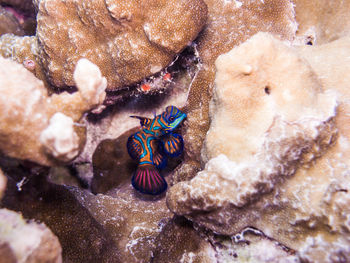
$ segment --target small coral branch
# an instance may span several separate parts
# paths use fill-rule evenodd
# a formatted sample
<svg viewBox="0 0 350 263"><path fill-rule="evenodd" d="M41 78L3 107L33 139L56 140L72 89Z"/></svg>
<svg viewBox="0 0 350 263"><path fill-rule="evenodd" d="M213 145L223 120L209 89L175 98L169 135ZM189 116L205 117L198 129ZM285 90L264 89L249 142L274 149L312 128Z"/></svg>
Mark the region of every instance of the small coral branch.
<svg viewBox="0 0 350 263"><path fill-rule="evenodd" d="M83 127L74 124L80 120L84 113L99 106L104 101L107 82L96 65L85 59L81 59L77 64L74 75L78 91L72 94L65 92L48 96L47 91L43 83L21 65L15 62L0 57L0 90L3 95L0 99L0 150L5 154L11 157L30 161L49 166L61 162L67 162L77 157L85 142L85 132Z"/></svg>

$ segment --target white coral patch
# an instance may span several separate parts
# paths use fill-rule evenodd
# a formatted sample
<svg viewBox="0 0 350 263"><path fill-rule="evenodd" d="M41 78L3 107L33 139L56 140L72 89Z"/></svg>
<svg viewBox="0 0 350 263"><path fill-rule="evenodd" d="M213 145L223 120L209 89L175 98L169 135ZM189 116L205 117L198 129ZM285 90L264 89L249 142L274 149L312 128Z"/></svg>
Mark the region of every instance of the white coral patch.
<svg viewBox="0 0 350 263"><path fill-rule="evenodd" d="M14 252L19 262L26 262L27 258L37 249L41 242L44 231L43 227L40 226L33 223L28 223L23 219L21 215L15 212L5 209L0 209L0 243L5 243L9 244L11 248Z"/></svg>
<svg viewBox="0 0 350 263"><path fill-rule="evenodd" d="M79 60L76 66L74 73L74 80L82 96L91 106L95 106L102 103L106 95L105 90L107 86L107 80L102 75L100 70L98 66L91 62L87 59L84 58Z"/></svg>
<svg viewBox="0 0 350 263"><path fill-rule="evenodd" d="M62 161L68 161L72 159L78 155L79 149L79 140L78 136L75 132L73 127L73 120L62 113L58 112L51 117L49 125L45 130L41 133L40 138L41 143L45 146L46 150L53 156Z"/></svg>

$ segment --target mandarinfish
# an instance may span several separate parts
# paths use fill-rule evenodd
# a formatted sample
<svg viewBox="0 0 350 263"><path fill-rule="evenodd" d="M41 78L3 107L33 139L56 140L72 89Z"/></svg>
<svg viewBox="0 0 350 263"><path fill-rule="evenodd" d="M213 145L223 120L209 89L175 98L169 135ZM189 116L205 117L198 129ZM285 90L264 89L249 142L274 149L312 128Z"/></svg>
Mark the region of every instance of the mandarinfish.
<svg viewBox="0 0 350 263"><path fill-rule="evenodd" d="M132 177L132 184L134 188L143 193L154 195L160 194L167 189L167 184L164 178L160 174L159 169L163 169L167 164L167 158L179 156L182 152L184 147L183 138L179 134L172 132L186 117L187 115L174 106L168 106L163 113L154 117L154 119L136 116L131 116L129 117L139 118L142 129L141 131L135 133L128 138L127 145L128 152L131 157L139 162L138 166Z"/></svg>

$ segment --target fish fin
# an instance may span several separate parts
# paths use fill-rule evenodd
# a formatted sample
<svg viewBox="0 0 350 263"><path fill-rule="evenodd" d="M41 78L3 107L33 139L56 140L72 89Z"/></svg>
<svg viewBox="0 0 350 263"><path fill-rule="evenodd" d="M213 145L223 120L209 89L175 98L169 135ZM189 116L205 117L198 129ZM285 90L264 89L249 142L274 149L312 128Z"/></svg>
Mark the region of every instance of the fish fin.
<svg viewBox="0 0 350 263"><path fill-rule="evenodd" d="M140 120L140 124L142 127L146 127L151 123L152 119L144 117L136 116L130 116L130 117L139 119Z"/></svg>
<svg viewBox="0 0 350 263"><path fill-rule="evenodd" d="M128 138L127 145L127 149L129 154L131 158L135 160L139 160L140 157L142 153L142 147L139 141L135 139L134 134Z"/></svg>
<svg viewBox="0 0 350 263"><path fill-rule="evenodd" d="M182 136L178 134L174 133L171 133L167 134L161 138L162 146L163 150L167 155L171 157L175 157L179 156L183 152L184 144Z"/></svg>
<svg viewBox="0 0 350 263"><path fill-rule="evenodd" d="M158 140L152 140L151 142L152 156L152 160L154 164L158 169L162 169L166 167L167 163L167 157L165 153L164 153L162 149L161 142Z"/></svg>
<svg viewBox="0 0 350 263"><path fill-rule="evenodd" d="M163 154L162 154L158 151L157 151L153 153L153 160L152 160L155 165L158 169L164 169L166 167L167 163L167 157Z"/></svg>
<svg viewBox="0 0 350 263"><path fill-rule="evenodd" d="M159 172L154 165L147 164L145 165L139 165L133 176L131 181L134 188L144 194L157 195L163 193L167 188L167 184L165 180L160 174Z"/></svg>

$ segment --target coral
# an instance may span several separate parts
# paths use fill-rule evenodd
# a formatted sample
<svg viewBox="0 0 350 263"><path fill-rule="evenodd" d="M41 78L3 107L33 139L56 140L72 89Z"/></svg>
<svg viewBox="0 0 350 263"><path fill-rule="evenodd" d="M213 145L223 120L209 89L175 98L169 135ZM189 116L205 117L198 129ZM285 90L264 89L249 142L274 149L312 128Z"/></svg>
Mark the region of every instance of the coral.
<svg viewBox="0 0 350 263"><path fill-rule="evenodd" d="M209 105L215 74L215 61L218 56L228 51L246 40L251 36L260 31L273 33L285 40L294 40L297 25L294 16L294 11L292 1L278 0L259 1L247 0L240 1L212 0L205 0L208 7L208 19L205 28L197 40L197 49L202 62L202 67L191 84L187 105L187 121L184 123L186 128L183 135L185 142L186 163L178 170L174 180L175 183L182 180L192 178L196 173L200 167L200 151L207 131L209 127Z"/></svg>
<svg viewBox="0 0 350 263"><path fill-rule="evenodd" d="M167 223L163 228L161 232L155 241L156 248L154 254L152 262L156 263L161 262L201 262L205 263L216 262L214 249L211 246L200 234L195 231L192 224L184 218L179 217L175 217Z"/></svg>
<svg viewBox="0 0 350 263"><path fill-rule="evenodd" d="M28 70L33 73L36 77L40 79L44 82L45 86L49 86L45 78L44 72L41 66L40 67L38 56L39 52L39 48L38 44L37 37L33 36L25 36L23 37L12 34L5 34L0 37L0 55L5 58L9 58L21 64ZM28 67L28 64L32 66Z"/></svg>
<svg viewBox="0 0 350 263"><path fill-rule="evenodd" d="M72 191L81 205L86 209L101 226L104 229L110 234L115 243L117 248L120 253L118 260L121 262L150 262L155 245L155 240L161 231L165 223L171 218L172 214L168 209L165 202L165 198L144 199L128 184L123 183L125 185L117 190L111 191L106 195L94 195L86 191L80 191L75 189Z"/></svg>
<svg viewBox="0 0 350 263"><path fill-rule="evenodd" d="M73 124L78 121L85 112L99 105L104 100L106 84L106 79L102 77L98 67L85 59L79 61L74 75L79 91L72 94L65 93L59 94L55 94L49 97L46 90L41 81L37 79L28 71L22 66L10 60L0 58L1 68L0 75L1 83L0 88L3 95L0 104L1 118L0 133L1 135L0 146L1 151L6 155L20 159L30 160L43 165L52 165L58 161L66 162L75 157L83 147L85 136L83 127L75 125L73 130ZM59 132L62 127L62 123L65 127L64 133Z"/></svg>
<svg viewBox="0 0 350 263"><path fill-rule="evenodd" d="M231 235L248 226L252 226L262 230L267 235L296 250L299 258L303 260L316 261L321 258L324 262L348 261L349 234L348 209L350 200L348 175L349 171L349 104L348 77L344 77L350 65L345 58L349 56L349 39L345 38L323 46L293 48L282 43L267 34L260 33L237 48L218 58L216 63L217 69L213 99L210 106L211 123L201 155L202 161L207 162L205 170L198 173L191 181L179 183L172 187L168 193L167 202L171 210L219 233ZM340 94L338 103L335 98L336 92Z"/></svg>
<svg viewBox="0 0 350 263"><path fill-rule="evenodd" d="M134 127L139 127L139 121L134 118L130 118L131 115L142 116L153 118L155 113L158 114L164 110L168 105L176 105L182 108L186 102L188 91L188 85L191 83L192 75L182 68L179 73L174 74L172 81L168 83L166 87L156 78L150 79L150 85L158 87L161 91L159 92L141 93L135 92L126 91L121 94L117 93L116 98L117 102L114 102L101 113L93 114L88 115L86 124L87 126L87 141L83 151L75 161L75 163L95 163L96 171L100 169L103 170L104 177L99 179L105 180L107 188L115 184L118 180L113 183L108 185L107 181L113 177L113 169L108 171L104 168L108 167L111 168L110 163L116 163L120 160L112 160L109 164L109 160L104 163L105 153L116 154L115 150L105 142L101 141L108 139L112 142ZM126 139L124 143L120 141L116 142L125 151ZM105 102L110 100L112 96L110 92L108 97L106 98ZM101 142L101 149L96 148ZM124 169L120 167L115 167L117 170ZM118 153L116 155L123 159ZM122 152L122 150L117 150L117 152ZM127 154L125 157L129 158ZM109 177L108 174L112 175Z"/></svg>
<svg viewBox="0 0 350 263"><path fill-rule="evenodd" d="M149 262L156 244L155 239L172 216L166 205L164 196L148 199L136 192L130 184L130 177L120 184L118 188L103 194L94 195L90 191L76 187L52 184L46 180L47 175L45 171L39 175L30 177L21 169L15 168L6 172L12 175L9 179L7 193L3 199L3 205L7 208L22 212L25 217L30 218L44 222L58 237L63 249L63 262ZM23 176L29 179L22 186L19 192L17 182Z"/></svg>
<svg viewBox="0 0 350 263"><path fill-rule="evenodd" d="M287 248L280 244L275 240L270 239L264 235L261 231L251 228L247 228L233 237L223 236L218 235L206 230L197 227L182 217L175 217L166 224L157 238L155 243L157 244L152 262L209 262L279 262L299 262L298 258L293 250Z"/></svg>
<svg viewBox="0 0 350 263"><path fill-rule="evenodd" d="M25 220L17 213L0 209L0 262L303 262L350 262L350 185L349 181L350 153L350 70L349 1L301 0L130 0L0 0L0 56L0 89L2 96L0 100L0 208L12 209L37 222L44 222L58 237L62 246L62 260L57 239L44 225ZM126 141L140 123L129 115L152 117L169 105L180 107L189 116L178 132L185 140L185 154L168 164L163 174L170 188L167 193L156 197L143 196L132 188L130 180L137 164L127 156ZM49 233L52 244L31 231L26 240L35 241L33 248L45 249L39 259L36 252L27 257L21 233L34 229ZM2 226L12 230L3 235Z"/></svg>
<svg viewBox="0 0 350 263"><path fill-rule="evenodd" d="M205 23L208 9L202 0L175 0L167 1L163 0L117 1L113 0L83 1L66 1L42 0L37 2L38 8L37 23L38 21L37 34L40 45L40 60L51 83L56 87L74 86L73 71L78 60L83 57L87 58L98 66L108 81L108 89L114 89L137 82L159 71L171 62L175 55L181 51L190 42L195 38Z"/></svg>
<svg viewBox="0 0 350 263"><path fill-rule="evenodd" d="M299 134L293 135L294 130L306 131L316 129L323 129L316 123L326 121L334 114L335 100L331 95L321 93L321 84L316 75L306 63L301 61L300 57L289 50L285 45L281 45L278 41L263 33L256 35L240 47L220 56L216 61L216 73L214 93L211 103L211 126L207 134L202 151L202 160L205 162L223 153L231 160L238 163L245 161L250 161L266 142L268 136L279 133L287 138L311 136L317 137L308 131L305 135ZM309 120L304 123L300 117L304 115ZM254 48L259 41L259 50ZM264 58L270 56L269 62ZM293 82L289 81L292 74ZM281 136L278 140L284 142ZM228 145L227 141L233 142ZM287 127L286 131L282 130Z"/></svg>
<svg viewBox="0 0 350 263"><path fill-rule="evenodd" d="M230 240L225 240L221 242L224 248L219 250L219 256L224 260L235 262L248 262L255 263L253 262L278 263L282 262L285 263L295 263L300 262L300 260L293 250L291 250L280 244L274 240L262 235L260 231L255 229L247 228L240 233L234 237L234 243ZM232 253L234 253L237 255L232 261ZM237 240L235 239L240 238Z"/></svg>
<svg viewBox="0 0 350 263"><path fill-rule="evenodd" d="M52 154L52 156L58 159L63 161L67 161L71 160L76 157L79 152L79 139L78 135L74 132L74 124L72 118L68 117L62 113L58 112L51 117L49 121L49 125L41 132L39 140L45 148L47 152Z"/></svg>
<svg viewBox="0 0 350 263"><path fill-rule="evenodd" d="M350 23L348 18L348 14L350 10L350 1L333 1L321 0L317 1L293 0L295 4L296 19L298 22L298 36L302 37L304 43L313 44L324 44L328 42L333 41L349 34L350 32Z"/></svg>
<svg viewBox="0 0 350 263"><path fill-rule="evenodd" d="M61 254L62 250L59 242L57 238L44 224L40 224L33 222L28 222L18 213L5 209L0 209L0 242L1 246L0 253L1 262L23 262L27 263L34 262L53 262L58 263L62 262Z"/></svg>

